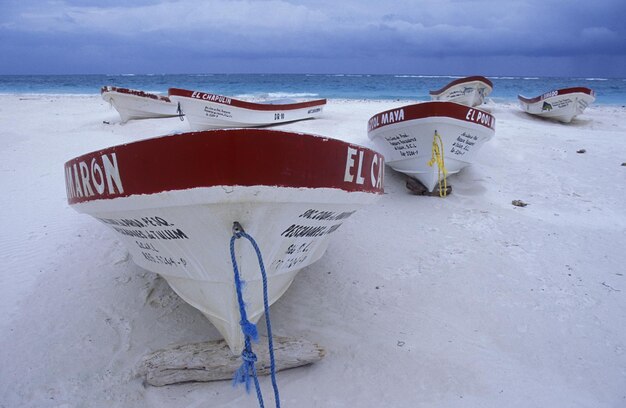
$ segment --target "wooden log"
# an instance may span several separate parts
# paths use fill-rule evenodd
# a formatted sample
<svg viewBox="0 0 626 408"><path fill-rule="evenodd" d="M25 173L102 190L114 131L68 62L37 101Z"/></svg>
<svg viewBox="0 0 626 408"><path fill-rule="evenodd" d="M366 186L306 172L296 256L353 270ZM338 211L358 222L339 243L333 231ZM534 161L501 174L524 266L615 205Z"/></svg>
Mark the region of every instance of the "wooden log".
<svg viewBox="0 0 626 408"><path fill-rule="evenodd" d="M145 375L147 383L154 386L161 386L185 382L203 382L225 380L231 380L242 361L240 356L234 356L224 340L173 346L146 355L139 364L137 368L137 374L141 376ZM325 351L318 345L303 339L274 336L273 340L276 371L312 364L324 357ZM256 369L258 375L269 375L270 369L269 354L266 337L261 337L259 343L253 343L253 350L257 356Z"/></svg>
<svg viewBox="0 0 626 408"><path fill-rule="evenodd" d="M423 196L440 196L439 189L435 187L435 190L431 192L418 180L411 177L406 179L406 188L410 190L413 194ZM451 186L447 186L445 191L447 195L451 193Z"/></svg>

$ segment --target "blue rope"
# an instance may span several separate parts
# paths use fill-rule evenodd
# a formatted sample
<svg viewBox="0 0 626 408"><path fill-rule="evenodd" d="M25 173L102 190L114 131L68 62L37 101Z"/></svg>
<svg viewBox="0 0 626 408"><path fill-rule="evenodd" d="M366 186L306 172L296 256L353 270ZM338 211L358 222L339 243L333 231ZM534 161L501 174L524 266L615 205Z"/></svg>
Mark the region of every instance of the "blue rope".
<svg viewBox="0 0 626 408"><path fill-rule="evenodd" d="M242 364L237 371L233 379L233 385L245 383L246 390L249 394L250 388L250 376L254 380L256 392L260 407L264 408L262 395L255 368L256 356L252 350L251 344L251 340L258 342L258 334L256 326L248 320L242 293L242 287L244 283L240 278L239 272L236 260L234 246L235 240L242 237L250 241L256 252L258 261L261 271L263 287L263 296L265 317L268 334L268 344L270 360L270 371L276 406L280 408L279 392L276 380L274 355L267 289L267 278L261 252L255 240L245 232L239 223L235 222L233 226L233 235L230 240L230 251L234 274L234 278L241 318L240 324L244 335L244 349L242 353Z"/></svg>

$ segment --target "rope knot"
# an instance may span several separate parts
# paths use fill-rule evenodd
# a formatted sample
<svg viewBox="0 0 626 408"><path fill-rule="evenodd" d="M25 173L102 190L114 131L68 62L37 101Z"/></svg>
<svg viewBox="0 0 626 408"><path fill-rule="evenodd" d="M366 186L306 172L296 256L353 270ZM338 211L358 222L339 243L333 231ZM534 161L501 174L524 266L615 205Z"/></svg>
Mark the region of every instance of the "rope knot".
<svg viewBox="0 0 626 408"><path fill-rule="evenodd" d="M242 352L241 357L246 363L253 363L257 361L257 357L255 353L251 350L245 350L245 348Z"/></svg>
<svg viewBox="0 0 626 408"><path fill-rule="evenodd" d="M248 321L245 305L243 298L242 289L244 283L240 277L239 270L235 254L235 240L242 237L247 239L253 247L256 253L262 279L264 312L268 335L268 348L270 360L270 372L274 393L276 408L280 408L280 401L278 389L275 376L276 369L275 364L269 308L267 280L267 276L260 249L254 239L248 234L244 230L239 222L233 222L232 235L230 241L230 252L234 275L234 280L241 319L240 324L244 337L245 347L241 354L242 362L233 379L233 386L244 382L248 393L250 389L250 377L254 380L259 406L264 408L264 404L255 366L257 359L256 355L253 353L250 342L252 340L258 343L258 333L256 325Z"/></svg>
<svg viewBox="0 0 626 408"><path fill-rule="evenodd" d="M244 349L241 355L242 360L243 360L240 366L235 373L232 383L234 387L239 384L244 384L247 393L251 392L250 391L250 386L251 378L254 382L257 390L257 395L260 395L260 390L258 387L258 380L256 375L255 364L257 357L252 351L248 349ZM262 397L258 400L263 407Z"/></svg>

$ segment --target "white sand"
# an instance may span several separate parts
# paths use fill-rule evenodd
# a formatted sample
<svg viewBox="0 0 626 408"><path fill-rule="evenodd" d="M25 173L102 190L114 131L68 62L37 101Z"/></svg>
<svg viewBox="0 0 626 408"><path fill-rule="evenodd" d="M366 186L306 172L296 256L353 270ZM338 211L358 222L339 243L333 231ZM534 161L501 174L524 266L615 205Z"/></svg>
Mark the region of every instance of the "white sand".
<svg viewBox="0 0 626 408"><path fill-rule="evenodd" d="M404 187L404 176L387 168L384 198L355 214L333 237L333 243L321 261L300 272L290 290L271 308L274 334L303 337L320 343L328 350L325 359L313 366L277 374L283 407L626 407L626 166L626 109L592 106L572 124L566 125L530 118L511 105L489 105L497 121L495 138L483 147L475 164L449 179L454 194L444 199L412 196ZM136 121L120 126L118 114L97 96L4 96L0 96L0 166L2 225L0 236L0 407L255 407L257 398L225 382L152 388L133 376L134 366L145 353L176 343L187 343L219 338L217 332L200 313L180 300L160 278L135 266L113 232L90 217L76 213L66 204L63 165L67 159L107 146L188 129L187 123L174 119ZM322 134L370 146L366 133L367 118L382 110L402 105L398 102L330 101L324 118L277 128ZM267 406L273 406L269 379L262 380ZM510 204L516 198L530 204L523 209Z"/></svg>

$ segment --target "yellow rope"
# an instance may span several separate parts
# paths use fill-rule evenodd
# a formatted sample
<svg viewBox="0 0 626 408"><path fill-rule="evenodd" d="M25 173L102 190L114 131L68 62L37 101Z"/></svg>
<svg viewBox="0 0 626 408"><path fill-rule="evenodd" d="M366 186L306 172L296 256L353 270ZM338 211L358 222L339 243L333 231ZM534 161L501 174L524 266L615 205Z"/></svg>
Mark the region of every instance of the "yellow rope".
<svg viewBox="0 0 626 408"><path fill-rule="evenodd" d="M440 135L435 131L432 147L432 154L431 159L427 164L432 167L436 162L438 169L438 181L439 193L440 197L445 197L447 194L447 171L445 167L444 156L444 149L443 142Z"/></svg>

